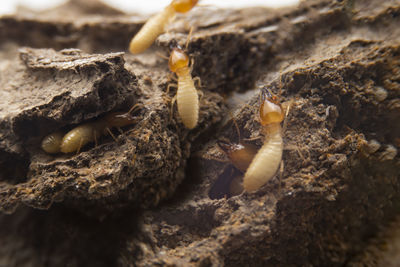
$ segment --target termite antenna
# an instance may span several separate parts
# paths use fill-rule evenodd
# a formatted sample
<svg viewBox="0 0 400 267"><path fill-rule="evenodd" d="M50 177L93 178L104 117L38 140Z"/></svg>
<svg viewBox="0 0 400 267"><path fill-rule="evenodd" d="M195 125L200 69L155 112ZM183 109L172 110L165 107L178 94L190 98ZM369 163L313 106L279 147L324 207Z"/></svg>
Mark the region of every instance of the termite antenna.
<svg viewBox="0 0 400 267"><path fill-rule="evenodd" d="M113 141L117 142L117 139L116 138L109 127L107 127L105 128L108 133L109 135L110 133L110 136L115 140Z"/></svg>
<svg viewBox="0 0 400 267"><path fill-rule="evenodd" d="M135 105L131 107L131 109L126 113L129 114L130 114L134 111L140 107L141 107L145 106L141 103L136 103Z"/></svg>
<svg viewBox="0 0 400 267"><path fill-rule="evenodd" d="M294 99L291 99L287 105L284 117L285 118L284 120L282 130L283 128L283 132L285 132L287 127L288 116L291 108L294 102Z"/></svg>
<svg viewBox="0 0 400 267"><path fill-rule="evenodd" d="M242 142L241 141L241 136L238 124L231 111L229 111L229 115L231 118L234 125L235 126L238 138L238 143Z"/></svg>
<svg viewBox="0 0 400 267"><path fill-rule="evenodd" d="M192 26L189 31L185 45L185 51L187 51L190 40L193 32L193 28L195 27Z"/></svg>
<svg viewBox="0 0 400 267"><path fill-rule="evenodd" d="M260 103L262 103L267 100L271 100L273 99L273 95L270 89L265 86L260 89L261 90L260 95L260 100L259 98Z"/></svg>
<svg viewBox="0 0 400 267"><path fill-rule="evenodd" d="M156 54L158 56L166 60L170 59L169 58L169 57L164 55L157 51Z"/></svg>
<svg viewBox="0 0 400 267"><path fill-rule="evenodd" d="M261 87L260 103L264 103L265 101L269 101L275 104L279 104L279 97L276 96L272 91L272 90L267 87L263 87L262 89Z"/></svg>
<svg viewBox="0 0 400 267"><path fill-rule="evenodd" d="M279 72L279 85L278 97L280 97L282 96L282 92L284 87L282 86L286 85L288 76L284 74L282 74L284 69L287 69L290 64L286 64L282 66L281 65Z"/></svg>

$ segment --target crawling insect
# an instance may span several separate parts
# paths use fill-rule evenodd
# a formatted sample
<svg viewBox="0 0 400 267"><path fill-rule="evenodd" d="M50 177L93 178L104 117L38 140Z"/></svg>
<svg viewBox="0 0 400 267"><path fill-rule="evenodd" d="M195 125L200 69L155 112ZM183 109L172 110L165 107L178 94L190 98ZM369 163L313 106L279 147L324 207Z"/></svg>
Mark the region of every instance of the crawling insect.
<svg viewBox="0 0 400 267"><path fill-rule="evenodd" d="M243 173L247 170L253 159L257 153L257 147L251 144L243 143L242 142L236 143L231 143L219 140L217 143L221 150L226 154L233 166L239 170ZM229 183L229 195L233 196L241 194L243 191L243 187L242 182L243 174L235 176Z"/></svg>
<svg viewBox="0 0 400 267"><path fill-rule="evenodd" d="M60 147L60 151L64 153L79 152L82 147L91 142L95 141L99 138L106 127L106 125L104 121L101 120L96 122L83 124L73 129L66 134L63 138Z"/></svg>
<svg viewBox="0 0 400 267"><path fill-rule="evenodd" d="M263 132L266 137L264 143L255 156L248 168L243 179L243 186L245 191L250 192L257 190L271 179L275 174L279 167L282 158L283 144L281 123L284 119L285 115L281 106L276 96L273 95L267 88L262 89L261 98L262 103L261 103L259 111L260 122L262 126Z"/></svg>
<svg viewBox="0 0 400 267"><path fill-rule="evenodd" d="M98 121L91 123L87 123L79 126L73 129L64 136L61 145L61 152L66 153L79 152L80 148L87 144L87 143L95 141L97 144L97 139L103 134L110 133L112 136L110 129L116 127L123 127L132 124L136 121L134 117L129 112L125 113L120 112L116 112L107 115L103 118Z"/></svg>
<svg viewBox="0 0 400 267"><path fill-rule="evenodd" d="M175 17L176 13L185 13L189 11L197 4L198 0L173 0L165 9L156 15L152 17L146 22L138 33L133 38L130 43L129 49L131 53L136 54L140 53L148 49L158 36L164 32L166 27L173 18Z"/></svg>
<svg viewBox="0 0 400 267"><path fill-rule="evenodd" d="M198 94L191 75L191 71L189 65L189 58L182 48L178 47L173 48L169 58L169 62L168 64L171 71L175 73L178 77L177 92L176 98L178 109L179 116L181 117L183 123L188 129L192 129L196 126L198 122L199 110L199 99Z"/></svg>
<svg viewBox="0 0 400 267"><path fill-rule="evenodd" d="M226 171L220 176L218 180L211 189L209 193L211 198L219 198L225 195L232 196L238 195L243 192L243 188L242 184L243 174L251 163L258 150L256 146L248 143L243 143L241 140L239 127L235 119L231 116L237 132L238 139L238 143L233 143L229 141L222 140L218 140L217 144L219 148L228 158L230 163L235 167L236 171L235 171L232 166L231 170ZM217 161L226 162L226 160L215 158L210 158Z"/></svg>
<svg viewBox="0 0 400 267"><path fill-rule="evenodd" d="M97 142L97 139L102 135L108 133L113 136L110 129L115 127L118 128L132 124L136 122L136 118L130 113L139 105L135 105L129 112L113 112L98 120L97 121L83 124L76 127L63 136L61 132L52 133L44 138L42 142L42 149L48 153L57 153L61 152L65 153L78 152L82 147L91 142Z"/></svg>

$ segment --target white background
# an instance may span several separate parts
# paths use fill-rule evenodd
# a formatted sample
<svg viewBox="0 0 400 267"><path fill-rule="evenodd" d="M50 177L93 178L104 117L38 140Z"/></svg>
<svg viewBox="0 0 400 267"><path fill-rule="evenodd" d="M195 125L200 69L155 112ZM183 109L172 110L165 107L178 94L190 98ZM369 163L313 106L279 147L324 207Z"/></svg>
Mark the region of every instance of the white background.
<svg viewBox="0 0 400 267"><path fill-rule="evenodd" d="M119 8L127 12L148 13L152 13L160 10L171 2L171 0L104 0L102 1L117 8ZM262 6L277 7L296 4L299 0L227 0L200 0L199 4L204 5L208 5L222 7L228 7L237 8L253 6ZM33 9L41 10L59 5L60 4L66 2L66 0L4 0L0 2L0 14L10 14L14 12L17 5L22 5L27 6Z"/></svg>

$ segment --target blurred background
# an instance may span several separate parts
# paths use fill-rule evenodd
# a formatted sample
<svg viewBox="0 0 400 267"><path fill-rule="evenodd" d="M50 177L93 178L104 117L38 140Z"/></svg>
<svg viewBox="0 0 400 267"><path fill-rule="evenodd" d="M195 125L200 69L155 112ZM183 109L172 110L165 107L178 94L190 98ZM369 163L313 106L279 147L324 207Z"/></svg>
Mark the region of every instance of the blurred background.
<svg viewBox="0 0 400 267"><path fill-rule="evenodd" d="M152 13L157 11L169 4L171 0L101 0L104 2L114 7L124 10L125 12L146 13ZM282 7L283 6L296 4L299 0L223 0L200 0L200 5L209 5L228 8L228 7L235 8L255 6ZM41 10L54 7L67 1L65 0L7 0L5 1L1 1L0 6L0 15L5 14L12 14L18 5L23 5L35 10Z"/></svg>

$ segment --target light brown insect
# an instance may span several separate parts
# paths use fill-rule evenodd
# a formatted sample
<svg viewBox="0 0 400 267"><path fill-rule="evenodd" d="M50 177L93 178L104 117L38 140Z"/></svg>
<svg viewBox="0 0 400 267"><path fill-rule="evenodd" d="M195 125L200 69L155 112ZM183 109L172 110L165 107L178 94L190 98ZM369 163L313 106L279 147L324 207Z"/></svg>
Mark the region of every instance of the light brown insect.
<svg viewBox="0 0 400 267"><path fill-rule="evenodd" d="M223 141L218 141L217 143L221 150L226 154L233 166L239 170L243 173L247 170L253 159L257 153L257 147L251 144L243 143L242 142L236 143L231 143ZM229 186L229 193L231 196L240 195L243 191L243 187L242 182L243 174L237 175L230 181Z"/></svg>
<svg viewBox="0 0 400 267"><path fill-rule="evenodd" d="M64 134L62 132L58 131L48 135L42 140L41 147L44 151L51 154L58 153L61 151L61 148L60 148Z"/></svg>
<svg viewBox="0 0 400 267"><path fill-rule="evenodd" d="M189 58L183 50L179 46L172 49L169 59L169 67L172 72L176 73L178 78L177 91L176 99L178 108L178 113L183 123L188 129L192 129L196 126L198 122L199 110L199 97L191 75L191 71L189 65Z"/></svg>
<svg viewBox="0 0 400 267"><path fill-rule="evenodd" d="M248 168L243 179L243 186L245 191L250 192L257 190L271 179L277 171L281 162L283 149L283 144L281 123L284 119L285 115L279 102L276 96L275 96L267 89L263 89L261 98L262 102L259 110L260 122L263 128L263 131L266 137L263 145L258 151Z"/></svg>
<svg viewBox="0 0 400 267"><path fill-rule="evenodd" d="M129 112L113 112L98 120L93 122L83 124L76 127L63 136L61 132L52 133L44 138L41 146L44 151L48 153L57 153L61 152L66 153L78 152L82 147L91 142L96 142L100 136L107 133L111 133L110 129L116 127L123 127L134 123L138 120L131 114L132 110L138 105L135 105Z"/></svg>
<svg viewBox="0 0 400 267"><path fill-rule="evenodd" d="M98 140L106 126L103 121L100 121L92 123L86 123L76 127L67 133L63 138L60 147L60 151L64 153L79 152L80 149L87 144Z"/></svg>
<svg viewBox="0 0 400 267"><path fill-rule="evenodd" d="M233 196L241 194L244 190L242 185L243 175L257 153L258 149L256 146L251 144L242 142L240 135L239 127L235 119L231 116L237 132L238 139L238 143L233 143L229 141L222 140L218 140L217 144L220 150L228 157L229 161L235 168L231 167L224 171L212 187L209 192L210 198L214 199L219 198L223 196ZM211 159L222 162L226 162L226 160L212 157L208 159Z"/></svg>
<svg viewBox="0 0 400 267"><path fill-rule="evenodd" d="M144 51L152 45L157 37L164 32L166 27L174 17L175 17L176 13L185 13L189 11L197 4L198 0L173 0L164 10L152 17L146 22L138 33L133 38L130 43L129 49L131 53L136 54L140 53Z"/></svg>

